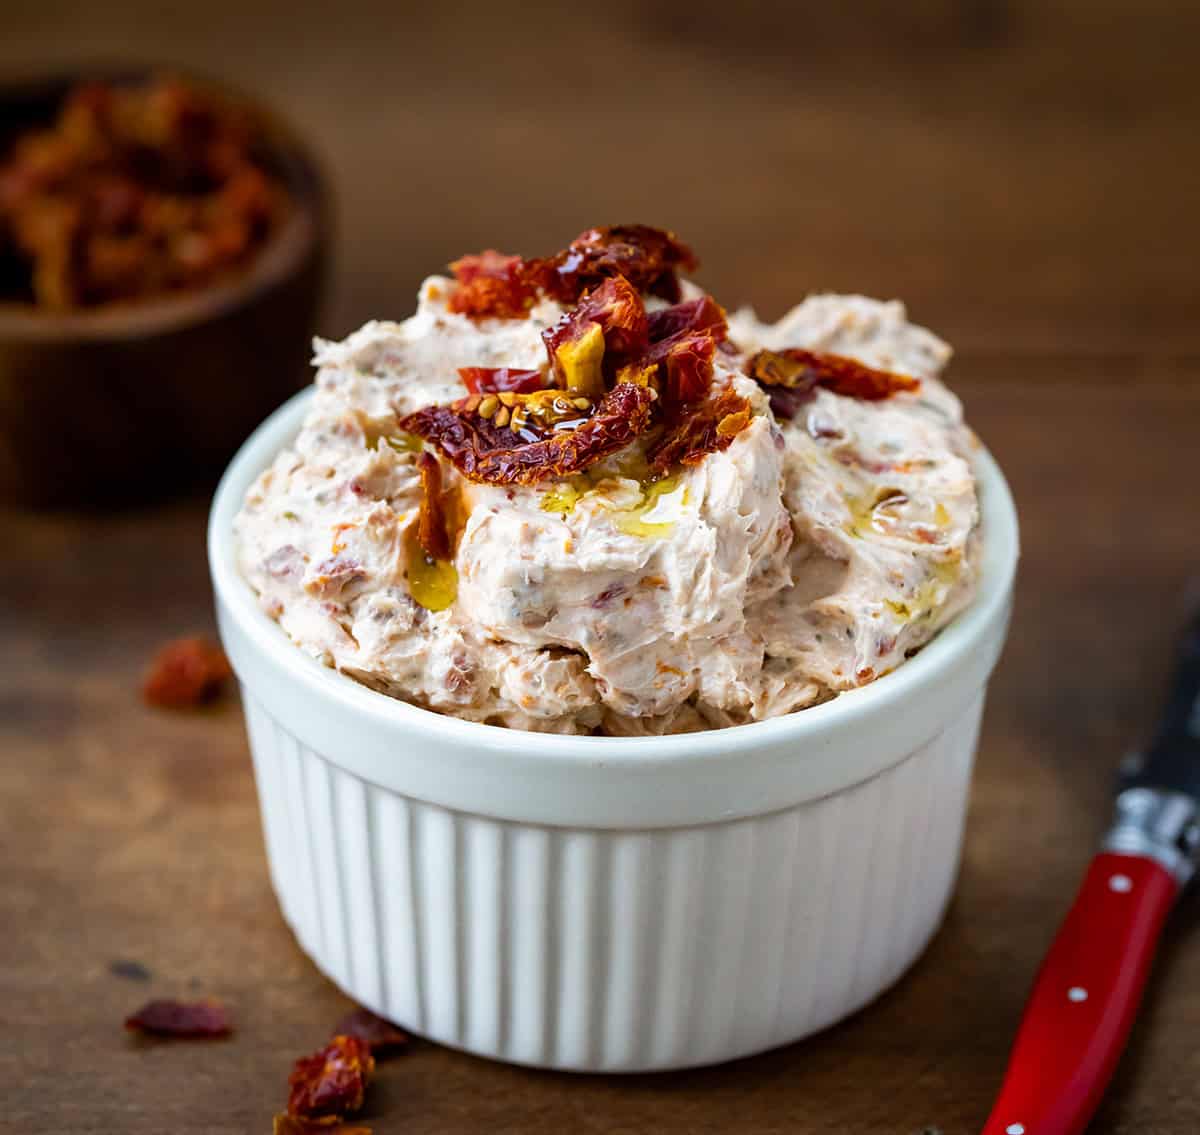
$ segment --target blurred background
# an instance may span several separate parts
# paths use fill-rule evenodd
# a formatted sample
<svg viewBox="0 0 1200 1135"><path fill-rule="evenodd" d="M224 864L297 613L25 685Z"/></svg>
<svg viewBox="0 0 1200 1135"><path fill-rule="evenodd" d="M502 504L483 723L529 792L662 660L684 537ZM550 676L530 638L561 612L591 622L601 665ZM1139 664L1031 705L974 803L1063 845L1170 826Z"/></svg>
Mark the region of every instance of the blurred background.
<svg viewBox="0 0 1200 1135"><path fill-rule="evenodd" d="M340 336L367 318L407 313L417 281L459 253L487 245L533 254L558 248L583 227L632 219L673 228L698 247L704 282L727 302L745 301L774 316L810 289L843 289L906 298L914 314L966 351L1195 350L1195 206L1200 190L1195 134L1200 105L1194 58L1200 8L1170 0L922 0L836 4L613 0L591 5L363 2L336 4L238 0L167 6L143 0L97 4L4 0L0 65L9 71L88 59L174 62L231 80L274 104L299 126L322 157L337 191L337 261L322 328Z"/></svg>
<svg viewBox="0 0 1200 1135"><path fill-rule="evenodd" d="M176 65L230 81L281 111L318 155L334 197L330 272L317 328L336 338L370 318L404 318L420 280L466 250L550 253L589 225L633 221L673 228L701 254L700 280L728 306L749 302L772 319L814 289L895 297L958 349L947 378L1014 485L1025 544L1014 629L990 694L960 888L945 927L911 977L877 1006L802 1049L711 1072L641 1081L563 1080L423 1049L380 1099L417 1114L425 1130L776 1130L888 1132L977 1130L996 1085L1030 978L1107 816L1113 769L1152 715L1187 584L1200 562L1196 461L1200 448L1200 83L1195 75L1200 6L1168 0L913 0L907 3L627 2L581 5L213 0L201 5L0 0L0 74L33 74L91 60ZM38 1086L5 1111L23 1130L242 1131L263 1127L297 1042L337 1016L341 1000L295 949L270 896L240 715L230 704L198 717L157 715L137 700L141 671L162 639L212 626L203 537L208 487L197 493L149 508L3 512L7 551L0 559L0 791L10 858L0 923L23 928L0 947L4 1003L20 1026L0 1053L7 1080ZM1200 952L1168 947L1168 964L1096 1132L1200 1130L1194 1037L1200 1025ZM163 1054L150 1073L112 1034L137 993L106 968L114 956L140 958L167 979L225 996L242 1008L248 1047L213 1047L202 1066ZM35 367L5 397L33 398L42 380ZM218 351L205 364L215 380L233 357ZM234 386L262 377L235 367Z"/></svg>

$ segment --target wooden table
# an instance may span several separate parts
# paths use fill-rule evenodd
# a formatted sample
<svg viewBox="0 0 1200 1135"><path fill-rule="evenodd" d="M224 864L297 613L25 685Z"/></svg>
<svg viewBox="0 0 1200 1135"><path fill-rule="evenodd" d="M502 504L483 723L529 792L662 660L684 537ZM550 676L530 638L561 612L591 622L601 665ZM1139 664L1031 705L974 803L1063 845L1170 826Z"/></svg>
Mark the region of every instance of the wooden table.
<svg viewBox="0 0 1200 1135"><path fill-rule="evenodd" d="M327 32L314 13L221 1L157 20L137 5L41 6L6 15L0 64L66 57L76 50L166 56L224 72L271 95L308 126L338 175L343 243L326 325L339 335L370 315L403 315L417 279L457 252L484 244L541 252L590 223L626 217L671 224L699 247L710 287L773 314L810 287L896 294L961 348L950 377L1011 479L1022 515L1025 549L1012 637L991 689L958 894L928 954L877 1004L810 1042L718 1069L636 1078L567 1076L507 1068L422 1044L384 1068L370 1098L369 1123L385 1132L763 1132L968 1135L985 1118L1033 972L1105 822L1115 763L1151 717L1185 585L1200 556L1196 463L1200 450L1200 285L1194 217L1200 186L1190 20L1164 1L1124 14L1104 6L933 2L901 18L891 7L780 16L766 6L607 5L568 27L549 15L524 25L518 12L402 11L369 3ZM143 665L162 638L212 626L203 544L204 500L122 514L6 515L0 569L0 1021L0 1127L17 1132L268 1132L293 1057L318 1045L346 1004L294 945L269 889L243 728L235 699L196 715L146 709L136 695ZM1188 906L1177 917L1131 1046L1093 1131L1110 1135L1180 1135L1200 1129L1200 944ZM122 1032L121 1018L150 995L217 995L235 1008L239 1031L229 1042L142 1045Z"/></svg>

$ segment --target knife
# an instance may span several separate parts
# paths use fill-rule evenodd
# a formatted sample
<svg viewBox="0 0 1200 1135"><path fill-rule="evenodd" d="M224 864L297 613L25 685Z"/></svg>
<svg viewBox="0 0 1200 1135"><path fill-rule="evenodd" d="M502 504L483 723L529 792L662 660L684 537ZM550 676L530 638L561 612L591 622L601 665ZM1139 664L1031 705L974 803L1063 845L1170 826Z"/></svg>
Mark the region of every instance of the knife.
<svg viewBox="0 0 1200 1135"><path fill-rule="evenodd" d="M1115 803L1114 820L1037 975L1018 1030L1001 1090L981 1135L1080 1135L1095 1112L1128 1037L1166 917L1195 870L1200 854L1200 613L1197 609L1184 631L1167 703L1156 734L1144 757L1127 774Z"/></svg>

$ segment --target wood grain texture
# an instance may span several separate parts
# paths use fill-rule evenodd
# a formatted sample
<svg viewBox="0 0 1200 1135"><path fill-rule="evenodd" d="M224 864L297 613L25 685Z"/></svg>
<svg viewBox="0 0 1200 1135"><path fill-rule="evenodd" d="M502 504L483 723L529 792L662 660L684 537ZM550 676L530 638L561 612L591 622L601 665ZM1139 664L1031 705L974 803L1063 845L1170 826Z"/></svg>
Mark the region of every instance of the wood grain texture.
<svg viewBox="0 0 1200 1135"><path fill-rule="evenodd" d="M212 3L162 16L160 6L131 1L101 7L47 3L5 9L0 65L102 54L168 56L258 89L307 126L337 175L342 240L328 330L338 335L368 316L405 314L417 280L459 251L487 244L533 252L554 247L586 224L625 217L671 224L701 249L707 284L773 314L810 287L898 294L961 349L949 376L1011 479L1023 520L1024 554L1013 632L990 693L960 884L945 926L916 968L872 1008L809 1042L719 1069L645 1077L577 1077L518 1070L423 1045L383 1067L368 1110L377 1132L793 1132L826 1135L969 1135L986 1117L1029 984L1104 824L1115 763L1152 714L1183 591L1200 558L1196 462L1200 447L1200 288L1194 218L1200 183L1192 52L1198 18L1171 5L949 3L797 7L610 4L569 24L554 12L350 4L331 30L316 7ZM347 1005L295 947L269 888L243 727L235 699L196 715L153 712L136 697L141 670L162 638L212 625L203 543L204 501L153 510L93 516L4 514L5 554L0 559L0 1049L3 1128L25 1132L268 1132L294 1056L317 1046ZM1093 1130L1100 1135L1176 1135L1200 1129L1200 943L1187 905L1172 927L1131 1047ZM149 996L216 995L234 1007L239 1032L228 1042L147 1044L123 1034L120 1020Z"/></svg>

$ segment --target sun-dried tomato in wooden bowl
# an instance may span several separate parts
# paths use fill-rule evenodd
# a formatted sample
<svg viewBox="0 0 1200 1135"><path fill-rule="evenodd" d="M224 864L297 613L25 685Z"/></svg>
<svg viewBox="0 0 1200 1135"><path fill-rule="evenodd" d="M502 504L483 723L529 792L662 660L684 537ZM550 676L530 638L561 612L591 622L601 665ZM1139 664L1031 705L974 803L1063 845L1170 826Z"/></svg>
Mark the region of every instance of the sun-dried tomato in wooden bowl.
<svg viewBox="0 0 1200 1135"><path fill-rule="evenodd" d="M25 504L74 504L149 498L204 481L218 470L253 424L305 382L328 238L328 191L309 150L275 114L246 95L204 78L163 74L146 68L0 82L0 499Z"/></svg>

